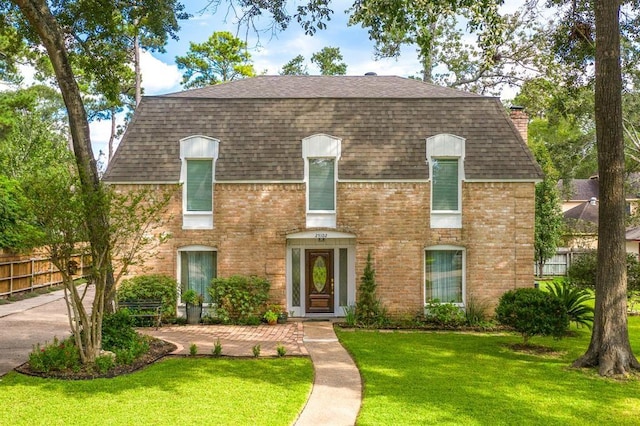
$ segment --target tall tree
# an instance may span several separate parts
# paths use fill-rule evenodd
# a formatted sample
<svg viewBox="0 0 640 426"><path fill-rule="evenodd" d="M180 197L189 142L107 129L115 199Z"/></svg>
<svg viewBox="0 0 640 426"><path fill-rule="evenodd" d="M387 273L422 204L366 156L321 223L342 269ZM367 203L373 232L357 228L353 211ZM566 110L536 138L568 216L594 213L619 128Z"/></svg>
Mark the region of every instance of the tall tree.
<svg viewBox="0 0 640 426"><path fill-rule="evenodd" d="M560 204L560 198L558 194L557 185L558 177L557 173L553 168L551 157L545 145L541 143L533 144L530 145L537 161L540 165L545 175L542 182L536 183L534 247L534 259L537 264L539 276L543 276L545 262L555 255L562 236L563 226L563 216Z"/></svg>
<svg viewBox="0 0 640 426"><path fill-rule="evenodd" d="M255 71L251 62L251 56L247 50L247 46L245 42L234 36L229 32L214 32L205 43L190 43L188 54L176 57L176 63L179 69L184 70L182 83L185 88L195 88L243 78L255 76Z"/></svg>
<svg viewBox="0 0 640 426"><path fill-rule="evenodd" d="M307 67L304 63L305 57L299 54L284 65L283 66L281 72L280 70L280 75L308 75Z"/></svg>
<svg viewBox="0 0 640 426"><path fill-rule="evenodd" d="M620 11L621 1L603 0L594 0L595 46L595 111L600 187L599 217L608 219L599 221L598 230L598 262L596 276L596 299L594 324L590 344L585 354L573 363L577 367L597 367L601 375L627 374L631 369L640 369L640 364L633 354L629 340L627 318L627 296L625 238L625 223L626 205L624 191L624 179L625 173L622 111L622 75L620 59Z"/></svg>
<svg viewBox="0 0 640 426"><path fill-rule="evenodd" d="M347 70L347 64L343 62L343 57L338 47L325 47L319 51L313 54L310 61L315 64L319 68L321 75L345 75Z"/></svg>

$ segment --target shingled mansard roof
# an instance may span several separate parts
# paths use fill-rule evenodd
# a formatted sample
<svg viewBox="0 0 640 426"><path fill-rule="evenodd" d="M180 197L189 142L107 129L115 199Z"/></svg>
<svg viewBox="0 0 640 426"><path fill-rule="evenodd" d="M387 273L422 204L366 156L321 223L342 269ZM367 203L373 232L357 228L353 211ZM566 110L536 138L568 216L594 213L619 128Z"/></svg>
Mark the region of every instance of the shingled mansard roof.
<svg viewBox="0 0 640 426"><path fill-rule="evenodd" d="M262 76L161 96L144 96L105 174L105 181L115 183L178 182L180 173L180 140L197 134L220 140L215 175L216 181L303 181L302 139L315 134L327 134L341 139L341 156L338 167L338 179L343 180L426 180L428 176L425 139L445 132L466 139L465 174L466 180L539 180L542 173L499 100L399 77L387 76Z"/></svg>

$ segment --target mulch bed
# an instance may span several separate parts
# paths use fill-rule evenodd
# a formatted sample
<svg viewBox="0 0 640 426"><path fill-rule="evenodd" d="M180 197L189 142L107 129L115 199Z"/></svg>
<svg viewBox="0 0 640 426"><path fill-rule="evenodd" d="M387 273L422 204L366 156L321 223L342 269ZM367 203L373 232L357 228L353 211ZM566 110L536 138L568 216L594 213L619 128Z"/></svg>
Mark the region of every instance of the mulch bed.
<svg viewBox="0 0 640 426"><path fill-rule="evenodd" d="M117 365L112 369L104 373L97 372L92 369L82 369L78 371L54 371L46 373L33 371L28 362L23 364L15 369L18 372L27 375L48 378L52 378L68 380L83 380L101 378L111 378L137 371L155 362L177 349L176 345L156 338L150 340L149 344L150 348L146 354L139 358L129 365Z"/></svg>

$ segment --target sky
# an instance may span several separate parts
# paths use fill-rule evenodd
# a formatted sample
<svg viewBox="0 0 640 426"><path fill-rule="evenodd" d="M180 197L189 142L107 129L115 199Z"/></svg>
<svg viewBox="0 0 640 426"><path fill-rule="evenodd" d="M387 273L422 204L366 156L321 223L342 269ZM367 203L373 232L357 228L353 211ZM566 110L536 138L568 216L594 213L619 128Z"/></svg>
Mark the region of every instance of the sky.
<svg viewBox="0 0 640 426"><path fill-rule="evenodd" d="M189 20L180 21L179 40L170 40L164 53L154 52L143 52L141 60L143 95L159 95L183 90L180 84L182 73L175 64L175 57L184 55L189 51L189 42L200 43L205 42L214 31L229 31L240 38L246 40L255 70L258 74L277 75L283 65L299 54L305 56L309 74L319 74L318 70L310 61L312 54L327 46L339 47L347 67L347 75L363 75L367 72L374 72L380 75L396 75L405 77L419 75L420 69L416 48L411 46L404 47L398 59L385 59L377 60L374 56L374 43L370 41L366 30L358 26L348 26L348 14L344 12L351 6L353 0L332 0L334 13L325 30L318 30L314 36L307 36L296 21L292 21L286 30L273 35L269 31L260 34L244 29L239 30L233 12L229 11L224 0L218 10L203 10L210 0L183 0L187 12L193 15ZM99 151L107 152L106 146L110 132L110 122L94 122L90 124L94 153L97 157ZM524 0L506 0L501 12L513 12ZM512 97L514 93L503 93L503 97ZM269 24L265 21L264 28Z"/></svg>

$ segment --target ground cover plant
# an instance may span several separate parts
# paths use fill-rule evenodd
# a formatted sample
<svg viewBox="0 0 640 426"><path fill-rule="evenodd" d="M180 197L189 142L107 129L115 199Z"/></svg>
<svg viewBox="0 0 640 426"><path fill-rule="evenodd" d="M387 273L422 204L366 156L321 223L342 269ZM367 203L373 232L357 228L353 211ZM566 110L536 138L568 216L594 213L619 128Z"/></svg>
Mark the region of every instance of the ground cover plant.
<svg viewBox="0 0 640 426"><path fill-rule="evenodd" d="M313 369L309 359L293 357L273 359L236 359L192 357L166 359L135 373L108 379L69 381L26 376L12 372L0 379L0 393L3 402L0 406L0 424L15 425L54 424L85 425L168 424L265 425L291 425L303 407L310 391L313 379Z"/></svg>
<svg viewBox="0 0 640 426"><path fill-rule="evenodd" d="M557 341L550 337L534 337L531 343L550 348L547 352L521 352L510 349L522 339L515 333L483 333L347 330L337 330L339 338L354 357L363 378L364 386L363 403L357 425L403 424L485 425L516 424L582 425L587 424L627 425L640 424L640 379L636 377L620 380L600 378L594 370L569 369L570 363L580 356L589 343L589 329L583 327L573 330L572 336ZM631 317L629 321L632 346L637 353L640 349L640 317Z"/></svg>

